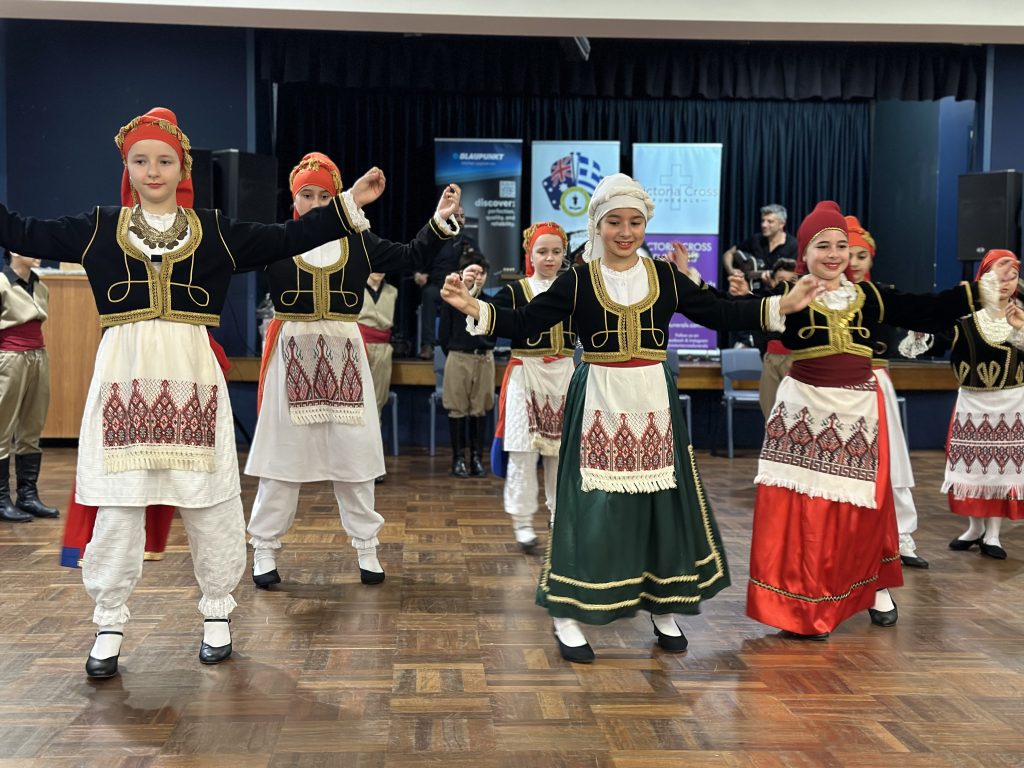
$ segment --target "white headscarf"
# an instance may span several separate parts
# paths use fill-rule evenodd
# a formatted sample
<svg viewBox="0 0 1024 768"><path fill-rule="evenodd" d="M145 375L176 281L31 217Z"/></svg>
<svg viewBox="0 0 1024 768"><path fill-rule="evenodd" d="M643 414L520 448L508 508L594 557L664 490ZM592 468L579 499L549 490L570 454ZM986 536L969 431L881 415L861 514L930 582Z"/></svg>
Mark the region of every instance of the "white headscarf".
<svg viewBox="0 0 1024 768"><path fill-rule="evenodd" d="M653 201L641 184L625 174L617 173L603 178L595 189L590 201L588 211L588 241L584 249L583 258L586 263L601 258L604 253L604 243L597 234L597 228L600 221L610 211L622 208L629 208L637 210L643 214L648 223L653 216L655 207Z"/></svg>

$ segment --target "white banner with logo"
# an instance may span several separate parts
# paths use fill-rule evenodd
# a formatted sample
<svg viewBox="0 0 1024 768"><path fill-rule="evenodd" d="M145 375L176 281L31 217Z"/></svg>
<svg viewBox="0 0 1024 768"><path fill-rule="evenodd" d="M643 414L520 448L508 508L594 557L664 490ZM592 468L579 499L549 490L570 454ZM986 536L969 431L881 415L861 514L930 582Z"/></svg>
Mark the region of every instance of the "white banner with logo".
<svg viewBox="0 0 1024 768"><path fill-rule="evenodd" d="M685 244L690 254L690 261L707 283L716 284L718 272L722 144L633 144L633 177L643 185L655 202L655 214L647 229L646 243L654 258L663 258L676 240ZM673 318L669 336L669 348L697 352L707 352L717 348L717 332L698 326L677 313Z"/></svg>

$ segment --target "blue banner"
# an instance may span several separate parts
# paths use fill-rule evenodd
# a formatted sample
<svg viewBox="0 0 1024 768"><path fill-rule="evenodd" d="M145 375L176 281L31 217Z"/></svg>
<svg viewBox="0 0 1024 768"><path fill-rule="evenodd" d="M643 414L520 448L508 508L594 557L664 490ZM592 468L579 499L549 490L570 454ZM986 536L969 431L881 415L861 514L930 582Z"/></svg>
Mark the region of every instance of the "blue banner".
<svg viewBox="0 0 1024 768"><path fill-rule="evenodd" d="M690 263L707 283L716 284L718 272L722 144L633 144L634 178L643 184L655 203L655 214L647 229L649 248L656 259L671 247L672 242L683 242L690 254ZM669 335L668 347L695 353L707 353L717 348L717 332L702 327L677 314L673 319Z"/></svg>
<svg viewBox="0 0 1024 768"><path fill-rule="evenodd" d="M532 157L531 210L531 223L541 221L554 221L563 226L570 237L570 247L575 248L586 241L587 211L592 192L603 177L619 171L620 145L619 141L534 141L531 146Z"/></svg>
<svg viewBox="0 0 1024 768"><path fill-rule="evenodd" d="M462 203L466 218L465 232L491 264L491 285L503 268L521 271L521 229L522 141L517 139L463 139L435 138L435 181L439 189L452 182L459 184L462 190Z"/></svg>

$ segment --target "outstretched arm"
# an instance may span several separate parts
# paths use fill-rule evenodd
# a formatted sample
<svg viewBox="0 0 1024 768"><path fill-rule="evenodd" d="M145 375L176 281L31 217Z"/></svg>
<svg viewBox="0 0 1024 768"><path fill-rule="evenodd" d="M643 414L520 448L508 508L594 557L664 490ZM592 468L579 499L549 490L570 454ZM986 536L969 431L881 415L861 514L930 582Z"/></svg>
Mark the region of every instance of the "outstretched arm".
<svg viewBox="0 0 1024 768"><path fill-rule="evenodd" d="M378 237L370 232L362 234L361 244L374 272L392 272L410 270L429 271L431 263L446 242L459 233L460 229L452 215L458 208L461 198L461 190L456 184L450 184L443 191L434 214L410 243L397 243Z"/></svg>
<svg viewBox="0 0 1024 768"><path fill-rule="evenodd" d="M25 256L64 262L82 263L99 225L100 207L95 208L91 213L56 219L42 219L22 216L0 204L0 245Z"/></svg>
<svg viewBox="0 0 1024 768"><path fill-rule="evenodd" d="M522 307L515 309L504 308L472 298L457 274L449 275L441 292L443 299L455 309L477 320L477 334L515 338L526 338L537 335L569 317L575 309L577 270L571 269L557 278L550 288Z"/></svg>

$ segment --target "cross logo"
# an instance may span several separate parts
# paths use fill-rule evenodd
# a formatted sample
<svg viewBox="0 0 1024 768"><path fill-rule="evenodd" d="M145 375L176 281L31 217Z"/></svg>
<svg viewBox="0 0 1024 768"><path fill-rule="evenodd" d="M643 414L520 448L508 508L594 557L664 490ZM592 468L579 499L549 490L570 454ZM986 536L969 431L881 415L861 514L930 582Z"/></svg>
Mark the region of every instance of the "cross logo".
<svg viewBox="0 0 1024 768"><path fill-rule="evenodd" d="M683 188L693 185L693 178L691 174L684 174L682 166L678 164L673 164L670 169L671 173L659 176L659 186L663 188L668 186L671 190L669 202L671 210L680 210L682 206Z"/></svg>

